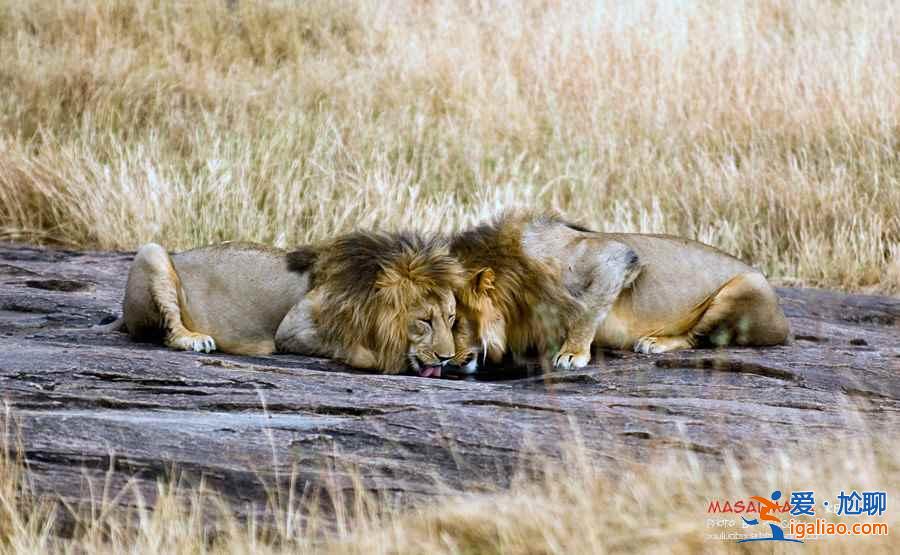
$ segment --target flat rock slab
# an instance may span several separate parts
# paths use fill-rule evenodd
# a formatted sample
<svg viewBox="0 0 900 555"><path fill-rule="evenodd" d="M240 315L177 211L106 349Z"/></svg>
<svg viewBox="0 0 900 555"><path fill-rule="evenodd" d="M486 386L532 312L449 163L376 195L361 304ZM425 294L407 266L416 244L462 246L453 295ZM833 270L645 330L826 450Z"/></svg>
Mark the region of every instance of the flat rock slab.
<svg viewBox="0 0 900 555"><path fill-rule="evenodd" d="M239 513L261 509L273 488L282 488L293 472L297 484L307 487L351 488L355 472L365 486L406 503L457 490L504 487L511 470L522 466L525 452L554 458L576 433L597 462L613 469L632 461L651 461L675 453L692 452L701 464L717 465L728 452L789 448L798 441L860 436L867 430L878 438L900 434L900 299L844 294L812 289L779 289L795 338L789 346L759 349L695 350L656 356L601 350L587 369L542 375L529 369L509 369L462 381L360 373L328 360L297 356L246 357L175 352L159 346L135 343L121 333L94 334L86 328L119 313L131 253L76 252L0 244L0 397L10 405L37 488L77 503L90 498L105 481L115 491L130 480L152 504L157 479L176 472L189 481L201 478L227 496ZM119 502L134 503L127 494Z"/></svg>

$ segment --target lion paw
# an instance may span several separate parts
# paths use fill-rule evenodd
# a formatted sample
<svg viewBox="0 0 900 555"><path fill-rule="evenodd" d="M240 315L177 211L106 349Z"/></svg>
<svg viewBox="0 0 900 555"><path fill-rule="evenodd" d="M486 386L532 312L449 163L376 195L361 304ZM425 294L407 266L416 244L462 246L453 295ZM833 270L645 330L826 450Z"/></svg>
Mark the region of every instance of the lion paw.
<svg viewBox="0 0 900 555"><path fill-rule="evenodd" d="M182 350L208 353L216 350L216 344L212 337L202 334L190 332L189 333L170 338L165 342L170 348Z"/></svg>
<svg viewBox="0 0 900 555"><path fill-rule="evenodd" d="M656 354L685 349L690 349L692 346L689 340L685 337L646 336L639 339L634 346L634 351L638 353L649 354Z"/></svg>
<svg viewBox="0 0 900 555"><path fill-rule="evenodd" d="M571 349L564 345L560 352L554 357L553 366L558 369L563 369L565 370L583 368L590 362L590 350L581 350Z"/></svg>

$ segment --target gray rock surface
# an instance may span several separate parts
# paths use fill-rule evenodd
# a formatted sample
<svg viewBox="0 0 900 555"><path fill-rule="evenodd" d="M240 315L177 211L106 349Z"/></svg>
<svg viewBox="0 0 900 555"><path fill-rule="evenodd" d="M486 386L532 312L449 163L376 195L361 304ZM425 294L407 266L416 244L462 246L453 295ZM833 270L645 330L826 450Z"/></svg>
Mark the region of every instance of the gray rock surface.
<svg viewBox="0 0 900 555"><path fill-rule="evenodd" d="M900 431L900 299L801 289L779 289L795 338L791 345L764 349L701 350L660 355L599 351L587 369L541 375L532 369L511 369L464 381L364 374L327 360L296 356L244 357L175 352L156 345L134 343L121 333L97 334L84 329L118 313L131 254L59 251L0 243L0 398L10 405L37 488L76 502L95 496L106 480L114 492L130 479L152 503L157 479L177 473L190 483L201 478L228 497L239 512L260 510L273 486L282 487L293 470L301 487L322 486L324 466L332 466L337 488L350 488L350 469L362 476L365 486L407 502L463 488L502 488L511 470L523 464L523 451L554 457L575 431L596 461L613 469L632 460L651 461L673 452L692 452L702 464L716 465L729 450L783 448L809 437L858 437L863 429L880 437ZM118 501L135 502L128 494Z"/></svg>

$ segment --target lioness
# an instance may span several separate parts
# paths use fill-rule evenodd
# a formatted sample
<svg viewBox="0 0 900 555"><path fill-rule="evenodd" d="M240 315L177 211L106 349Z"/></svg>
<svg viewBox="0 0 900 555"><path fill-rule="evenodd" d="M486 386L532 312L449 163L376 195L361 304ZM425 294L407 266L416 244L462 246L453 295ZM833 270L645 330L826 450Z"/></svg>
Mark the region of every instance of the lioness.
<svg viewBox="0 0 900 555"><path fill-rule="evenodd" d="M452 324L456 314L453 290L461 285L462 268L448 253L447 243L414 235L356 232L316 245L290 252L258 245L227 243L169 255L160 245L148 244L140 248L128 274L122 318L108 328L125 330L135 339L163 340L170 348L208 352L215 350L234 354L263 355L277 351L333 357L357 368L377 369L389 373L401 373L408 365L426 375L439 374L440 367L453 356Z"/></svg>
<svg viewBox="0 0 900 555"><path fill-rule="evenodd" d="M774 345L786 342L789 327L776 295L763 275L738 259L699 242L667 235L596 233L551 215L508 214L489 224L458 234L451 242L451 251L469 271L469 284L458 293L460 321L456 335L457 353L453 362L471 373L477 369L480 353L497 363L507 350L518 358L533 348L556 368L581 368L589 362L592 342L604 347L633 350L643 353L659 353L705 345Z"/></svg>

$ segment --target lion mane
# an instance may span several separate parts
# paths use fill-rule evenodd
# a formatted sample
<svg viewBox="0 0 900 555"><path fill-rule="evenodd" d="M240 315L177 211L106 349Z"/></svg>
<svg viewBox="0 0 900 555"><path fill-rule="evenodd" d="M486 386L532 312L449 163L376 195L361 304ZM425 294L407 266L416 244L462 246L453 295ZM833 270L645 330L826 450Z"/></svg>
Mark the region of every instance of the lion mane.
<svg viewBox="0 0 900 555"><path fill-rule="evenodd" d="M559 345L565 336L564 317L577 309L577 302L556 277L557 271L525 253L522 246L523 222L535 216L507 211L492 222L483 224L455 235L451 241L451 252L468 271L469 285L457 293L460 303L460 309L477 304L477 293L490 289L494 306L506 322L505 337L497 338L495 350L523 353L533 346L541 350ZM572 225L557 218L553 215L538 215L538 219ZM486 338L487 347L491 347L491 338Z"/></svg>
<svg viewBox="0 0 900 555"><path fill-rule="evenodd" d="M320 339L329 350L347 352L359 345L369 349L376 356L376 366L390 373L400 373L406 368L409 337L407 311L430 296L454 291L464 284L464 270L457 260L450 255L448 241L439 237L426 237L418 234L356 231L315 247L301 249L288 254L288 266L295 271L311 270L311 285L318 300L313 319Z"/></svg>

